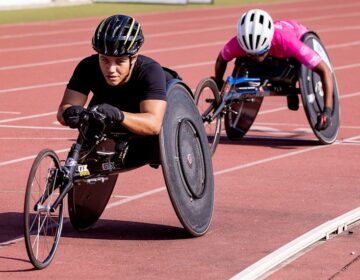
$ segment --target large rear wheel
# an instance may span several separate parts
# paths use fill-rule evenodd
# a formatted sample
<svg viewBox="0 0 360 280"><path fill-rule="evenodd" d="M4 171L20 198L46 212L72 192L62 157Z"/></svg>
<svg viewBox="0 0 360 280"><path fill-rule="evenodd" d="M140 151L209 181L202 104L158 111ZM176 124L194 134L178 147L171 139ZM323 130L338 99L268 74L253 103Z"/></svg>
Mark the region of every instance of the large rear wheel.
<svg viewBox="0 0 360 280"><path fill-rule="evenodd" d="M333 106L330 126L324 130L319 131L315 129L318 115L324 110L324 94L320 76L308 68L302 65L299 71L299 79L301 87L301 94L305 112L309 123L315 135L322 144L330 144L335 141L339 131L340 121L340 109L338 88L335 73L331 64L330 59L323 44L321 42L318 36L312 32L308 32L303 35L302 41L311 48L317 52L328 66L332 73L334 89L333 92Z"/></svg>

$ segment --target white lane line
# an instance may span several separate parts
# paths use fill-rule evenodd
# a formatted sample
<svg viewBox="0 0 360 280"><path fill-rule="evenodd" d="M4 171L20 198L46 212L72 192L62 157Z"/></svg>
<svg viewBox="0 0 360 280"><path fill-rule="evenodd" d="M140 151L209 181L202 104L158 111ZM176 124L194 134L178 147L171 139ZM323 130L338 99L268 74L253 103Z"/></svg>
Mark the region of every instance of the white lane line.
<svg viewBox="0 0 360 280"><path fill-rule="evenodd" d="M27 140L25 141L32 140L30 141L41 140L52 141L52 140L56 141L61 140L74 140L74 138L64 137L60 138L62 137L0 137L0 140Z"/></svg>
<svg viewBox="0 0 360 280"><path fill-rule="evenodd" d="M266 122L254 122L254 124L264 126L279 126L300 127L304 127L304 124L298 123L284 123ZM360 126L351 126L341 125L341 128L344 129L360 129Z"/></svg>
<svg viewBox="0 0 360 280"><path fill-rule="evenodd" d="M70 131L74 131L74 130L67 127L52 127L38 126L34 126L16 125L0 125L1 128L8 128L15 129L13 128L22 129L29 129L46 130L61 130Z"/></svg>
<svg viewBox="0 0 360 280"><path fill-rule="evenodd" d="M328 148L328 147L332 145L323 145L319 146L316 146L308 148L301 150L290 152L267 158L251 162L245 164L241 164L233 167L214 172L214 175L221 175L244 169L258 165L267 163L272 161L289 157L305 153L316 150ZM335 142L333 145L338 142Z"/></svg>
<svg viewBox="0 0 360 280"><path fill-rule="evenodd" d="M17 115L21 114L21 112L6 111L0 111L0 114L4 114Z"/></svg>
<svg viewBox="0 0 360 280"><path fill-rule="evenodd" d="M0 162L0 167L5 166L6 166L17 163L33 159L37 156L37 154L35 155L28 156L20 158L19 158L12 160L11 160ZM62 153L70 150L69 149L69 148L65 149L57 150L55 151L57 154Z"/></svg>
<svg viewBox="0 0 360 280"><path fill-rule="evenodd" d="M0 53L11 52L20 52L45 49L53 48L57 48L70 47L82 45L89 45L89 40L85 40L87 41L80 41L68 43L47 44L45 45L37 45L22 47L10 48L6 48L0 49Z"/></svg>
<svg viewBox="0 0 360 280"><path fill-rule="evenodd" d="M349 47L358 46L360 43L360 41L352 41L350 42L338 44L335 44L327 46L326 47L327 50L330 49L344 48Z"/></svg>
<svg viewBox="0 0 360 280"><path fill-rule="evenodd" d="M352 64L341 66L335 67L334 70L336 70L336 71L348 69L360 67L360 63L356 63L358 64Z"/></svg>
<svg viewBox="0 0 360 280"><path fill-rule="evenodd" d="M272 113L281 111L288 110L288 107L287 106L283 106L283 107L274 108L274 109L263 110L258 113L258 115L263 115Z"/></svg>
<svg viewBox="0 0 360 280"><path fill-rule="evenodd" d="M360 220L360 207L350 211L319 226L313 229L273 252L250 266L241 272L231 278L231 280L249 280L258 279L263 276L282 263L298 253L324 238L328 239L331 234L335 233L339 234L348 228L348 226Z"/></svg>
<svg viewBox="0 0 360 280"><path fill-rule="evenodd" d="M263 115L272 113L282 111L288 110L288 107L286 106L282 106L284 107L280 107L272 109L264 110L259 112L258 115ZM341 95L339 97L340 100L343 99L360 96L360 92L356 92L352 93ZM336 70L341 70L343 69L338 69L338 67L333 68ZM303 105L301 104L298 105L301 107L303 107ZM358 66L359 68L360 64L356 66L357 68Z"/></svg>
<svg viewBox="0 0 360 280"><path fill-rule="evenodd" d="M145 192L135 195L126 197L121 200L111 203L108 204L105 209L109 209L120 205L128 203L132 201L140 199L163 191L166 190L166 186L161 186L163 187L156 188L149 191Z"/></svg>
<svg viewBox="0 0 360 280"><path fill-rule="evenodd" d="M49 83L37 85L27 86L23 87L19 87L7 89L0 89L0 93L4 93L20 91L36 89L43 88L45 88L57 86L63 86L67 84L69 82L58 82L54 83Z"/></svg>
<svg viewBox="0 0 360 280"><path fill-rule="evenodd" d="M52 112L37 114L32 115L28 116L21 117L8 119L0 120L0 123L13 122L11 121L25 120L34 118L50 116L58 113L56 112L58 111L54 111Z"/></svg>
<svg viewBox="0 0 360 280"><path fill-rule="evenodd" d="M66 63L72 62L79 61L83 59L83 57L73 57L75 58L63 59L59 60L47 61L37 63L33 63L18 65L8 66L0 67L0 71L12 70L16 69L29 68L41 66L52 65Z"/></svg>

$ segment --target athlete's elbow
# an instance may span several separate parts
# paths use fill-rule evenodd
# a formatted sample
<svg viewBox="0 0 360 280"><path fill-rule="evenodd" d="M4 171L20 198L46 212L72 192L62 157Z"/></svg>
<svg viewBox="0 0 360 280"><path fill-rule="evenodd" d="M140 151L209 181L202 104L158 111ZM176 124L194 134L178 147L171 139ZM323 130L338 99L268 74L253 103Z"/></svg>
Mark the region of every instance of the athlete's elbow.
<svg viewBox="0 0 360 280"><path fill-rule="evenodd" d="M150 127L149 128L149 135L159 135L161 130L162 125L155 124L157 125L154 125Z"/></svg>
<svg viewBox="0 0 360 280"><path fill-rule="evenodd" d="M62 116L62 111L58 110L60 111L57 113L57 119L60 124L64 126L66 126L66 124Z"/></svg>

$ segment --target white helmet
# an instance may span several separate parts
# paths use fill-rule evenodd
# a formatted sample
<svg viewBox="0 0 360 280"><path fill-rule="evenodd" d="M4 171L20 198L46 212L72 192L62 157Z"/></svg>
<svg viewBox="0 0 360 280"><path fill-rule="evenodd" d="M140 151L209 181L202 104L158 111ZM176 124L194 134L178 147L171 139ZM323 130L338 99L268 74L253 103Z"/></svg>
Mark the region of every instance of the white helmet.
<svg viewBox="0 0 360 280"><path fill-rule="evenodd" d="M252 9L242 15L238 22L237 29L237 38L242 49L246 52L250 54L261 54L269 50L274 33L274 26L273 21L271 17L266 11L258 9Z"/></svg>

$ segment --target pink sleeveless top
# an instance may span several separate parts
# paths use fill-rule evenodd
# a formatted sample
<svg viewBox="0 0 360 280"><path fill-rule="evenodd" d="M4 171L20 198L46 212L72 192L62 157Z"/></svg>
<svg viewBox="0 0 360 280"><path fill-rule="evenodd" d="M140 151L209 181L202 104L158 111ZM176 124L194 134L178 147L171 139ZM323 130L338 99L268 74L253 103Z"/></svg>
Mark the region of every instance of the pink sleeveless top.
<svg viewBox="0 0 360 280"><path fill-rule="evenodd" d="M275 20L274 25L275 29L269 54L274 57L281 58L294 58L304 65L311 69L317 66L321 61L321 57L316 52L306 45L300 40L302 35L308 31L306 27L292 20ZM246 56L246 52L240 47L236 36L228 41L221 51L222 56L226 61L230 61L235 58L243 56Z"/></svg>

